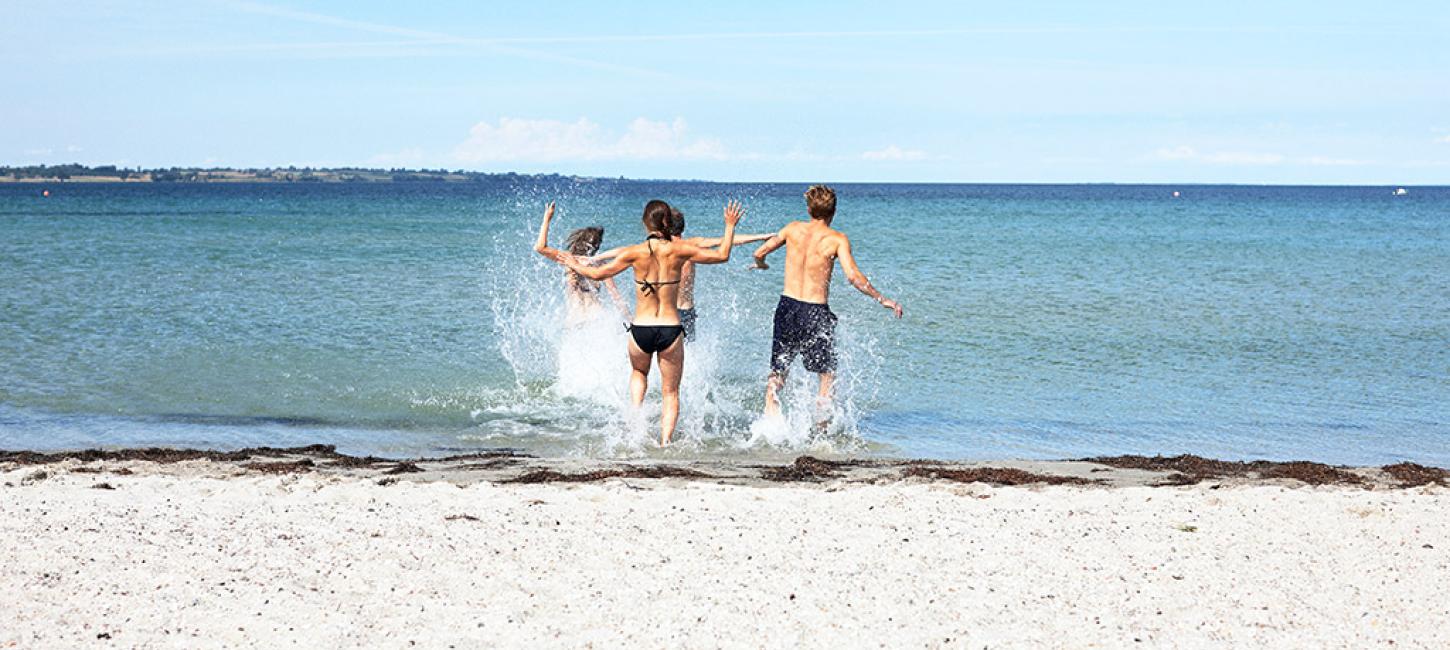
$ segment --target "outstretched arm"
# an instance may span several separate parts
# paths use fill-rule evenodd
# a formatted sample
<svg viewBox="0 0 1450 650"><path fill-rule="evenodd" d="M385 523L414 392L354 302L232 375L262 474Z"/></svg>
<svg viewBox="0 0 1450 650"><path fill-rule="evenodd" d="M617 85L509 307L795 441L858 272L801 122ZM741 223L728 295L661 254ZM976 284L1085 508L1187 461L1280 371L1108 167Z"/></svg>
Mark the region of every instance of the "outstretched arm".
<svg viewBox="0 0 1450 650"><path fill-rule="evenodd" d="M773 232L763 234L737 235L733 242L733 247L766 240L773 236ZM603 261L617 256L623 252L626 247L618 247L611 249L605 250L583 259L590 262ZM717 247L721 242L723 238L719 237L695 237L687 240L694 245L703 248L710 248Z"/></svg>
<svg viewBox="0 0 1450 650"><path fill-rule="evenodd" d="M851 251L850 241L843 236L837 250L838 259L849 283L864 294L874 299L884 307L892 311L897 318L902 318L903 310L900 304L893 300L887 298L874 288L865 274L861 272L855 261Z"/></svg>
<svg viewBox="0 0 1450 650"><path fill-rule="evenodd" d="M595 280L604 280L610 278L631 267L635 256L632 251L626 251L625 253L602 265L594 266L572 255L564 254L558 261L566 267L587 278Z"/></svg>
<svg viewBox="0 0 1450 650"><path fill-rule="evenodd" d="M595 262L607 260L616 257L622 253L627 247L617 247L596 253L595 254L584 259L591 262Z"/></svg>
<svg viewBox="0 0 1450 650"><path fill-rule="evenodd" d="M565 263L565 259L573 256L548 246L548 235L550 226L555 210L555 203L551 201L547 204L538 237L533 249L540 254L559 263Z"/></svg>
<svg viewBox="0 0 1450 650"><path fill-rule="evenodd" d="M786 243L785 231L788 226L768 238L753 254L755 268L764 270L770 268L766 262L766 257L772 252L778 249Z"/></svg>
<svg viewBox="0 0 1450 650"><path fill-rule="evenodd" d="M734 247L742 245L766 240L774 236L774 233L765 233L762 234L736 235L733 242ZM697 237L690 240L694 244L701 247L717 247L723 238L718 237Z"/></svg>
<svg viewBox="0 0 1450 650"><path fill-rule="evenodd" d="M707 264L716 264L728 261L733 245L735 227L743 216L744 212L743 208L738 201L730 201L724 211L725 230L717 248L711 249L697 247L692 253L690 259L696 263Z"/></svg>

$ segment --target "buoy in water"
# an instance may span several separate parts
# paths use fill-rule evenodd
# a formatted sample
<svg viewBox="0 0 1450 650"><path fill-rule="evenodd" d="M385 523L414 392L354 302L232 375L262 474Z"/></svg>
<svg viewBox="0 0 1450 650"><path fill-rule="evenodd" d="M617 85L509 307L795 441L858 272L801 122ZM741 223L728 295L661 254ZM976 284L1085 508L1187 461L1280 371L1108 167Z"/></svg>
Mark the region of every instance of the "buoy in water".
<svg viewBox="0 0 1450 650"><path fill-rule="evenodd" d="M1180 191L1173 191L1172 193L1172 197L1175 198L1179 198L1182 196L1181 195Z"/></svg>
<svg viewBox="0 0 1450 650"><path fill-rule="evenodd" d="M49 190L43 190L42 196L46 198L47 198L51 195L50 194Z"/></svg>

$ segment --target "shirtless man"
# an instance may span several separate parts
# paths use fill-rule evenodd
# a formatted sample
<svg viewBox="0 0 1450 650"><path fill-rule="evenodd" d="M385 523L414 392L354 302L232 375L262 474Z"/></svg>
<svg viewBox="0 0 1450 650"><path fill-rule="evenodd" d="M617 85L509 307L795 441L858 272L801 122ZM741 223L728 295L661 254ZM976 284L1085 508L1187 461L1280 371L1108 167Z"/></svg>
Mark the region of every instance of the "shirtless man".
<svg viewBox="0 0 1450 650"><path fill-rule="evenodd" d="M755 268L767 269L766 256L783 245L787 246L784 288L775 313L770 375L767 383L765 409L766 416L779 416L780 408L777 394L795 357L801 354L805 370L819 374L819 402L829 403L836 365L834 342L836 317L827 304L832 273L837 259L851 285L901 318L903 311L900 304L883 296L858 268L852 254L850 240L845 234L830 227L836 209L836 196L833 189L819 184L808 189L805 194L810 220L789 223L754 252Z"/></svg>
<svg viewBox="0 0 1450 650"><path fill-rule="evenodd" d="M696 337L696 313L694 297L695 277L696 268L694 261L687 261L682 269L676 305L678 309L685 342L693 342ZM686 221L682 212L671 206L670 233L672 241L689 243L701 248L712 248L720 245L721 237L698 237L684 238L683 233ZM757 234L736 235L732 244L737 246L766 240L774 235L773 234ZM620 247L599 253L587 259L591 261L605 261L619 255L626 247Z"/></svg>

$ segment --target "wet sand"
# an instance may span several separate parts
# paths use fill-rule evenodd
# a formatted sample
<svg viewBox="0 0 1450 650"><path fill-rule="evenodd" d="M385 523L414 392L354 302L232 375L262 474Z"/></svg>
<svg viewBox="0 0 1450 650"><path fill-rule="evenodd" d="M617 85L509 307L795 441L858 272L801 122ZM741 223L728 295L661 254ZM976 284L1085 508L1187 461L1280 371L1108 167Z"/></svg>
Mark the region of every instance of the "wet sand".
<svg viewBox="0 0 1450 650"><path fill-rule="evenodd" d="M415 461L356 458L317 448L223 453L149 450L42 455L0 452L0 647L114 646L213 647L242 645L355 646L722 646L1367 647L1447 647L1450 606L1441 591L1450 580L1450 490L1444 470L1414 466L1337 468L1309 463L1227 463L1190 457L967 464L803 458L787 465L544 460L500 453Z"/></svg>

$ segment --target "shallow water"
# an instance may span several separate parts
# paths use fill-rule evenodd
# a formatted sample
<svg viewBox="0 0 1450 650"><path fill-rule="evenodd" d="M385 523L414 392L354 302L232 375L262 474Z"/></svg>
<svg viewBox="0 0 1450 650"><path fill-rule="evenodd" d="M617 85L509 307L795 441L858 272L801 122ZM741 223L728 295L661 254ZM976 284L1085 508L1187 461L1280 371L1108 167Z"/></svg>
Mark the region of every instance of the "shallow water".
<svg viewBox="0 0 1450 650"><path fill-rule="evenodd" d="M843 373L832 431L812 437L812 391L804 371L793 374L787 427L755 427L781 270L748 272L749 247L723 266L701 269L698 293L702 339L687 352L682 446L654 451L651 417L624 408L623 329L611 315L584 333L564 331L560 272L528 250L545 199L560 201L555 242L576 226L603 224L607 247L639 239L639 210L648 198L665 198L686 211L690 234L717 234L724 200L738 197L748 204L742 232L772 231L802 212L801 185L518 180L462 185L53 185L47 200L36 186L0 185L0 448L167 444L222 447L332 442L350 452L413 455L484 446L512 446L546 454L782 457L805 451L962 458L1057 457L1123 453L1176 453L1369 463L1403 460L1450 464L1450 188L1413 188L1402 198L1381 187L842 185L837 225L852 234L858 260L879 288L905 303L908 318L897 323L837 276L832 305L841 318Z"/></svg>

